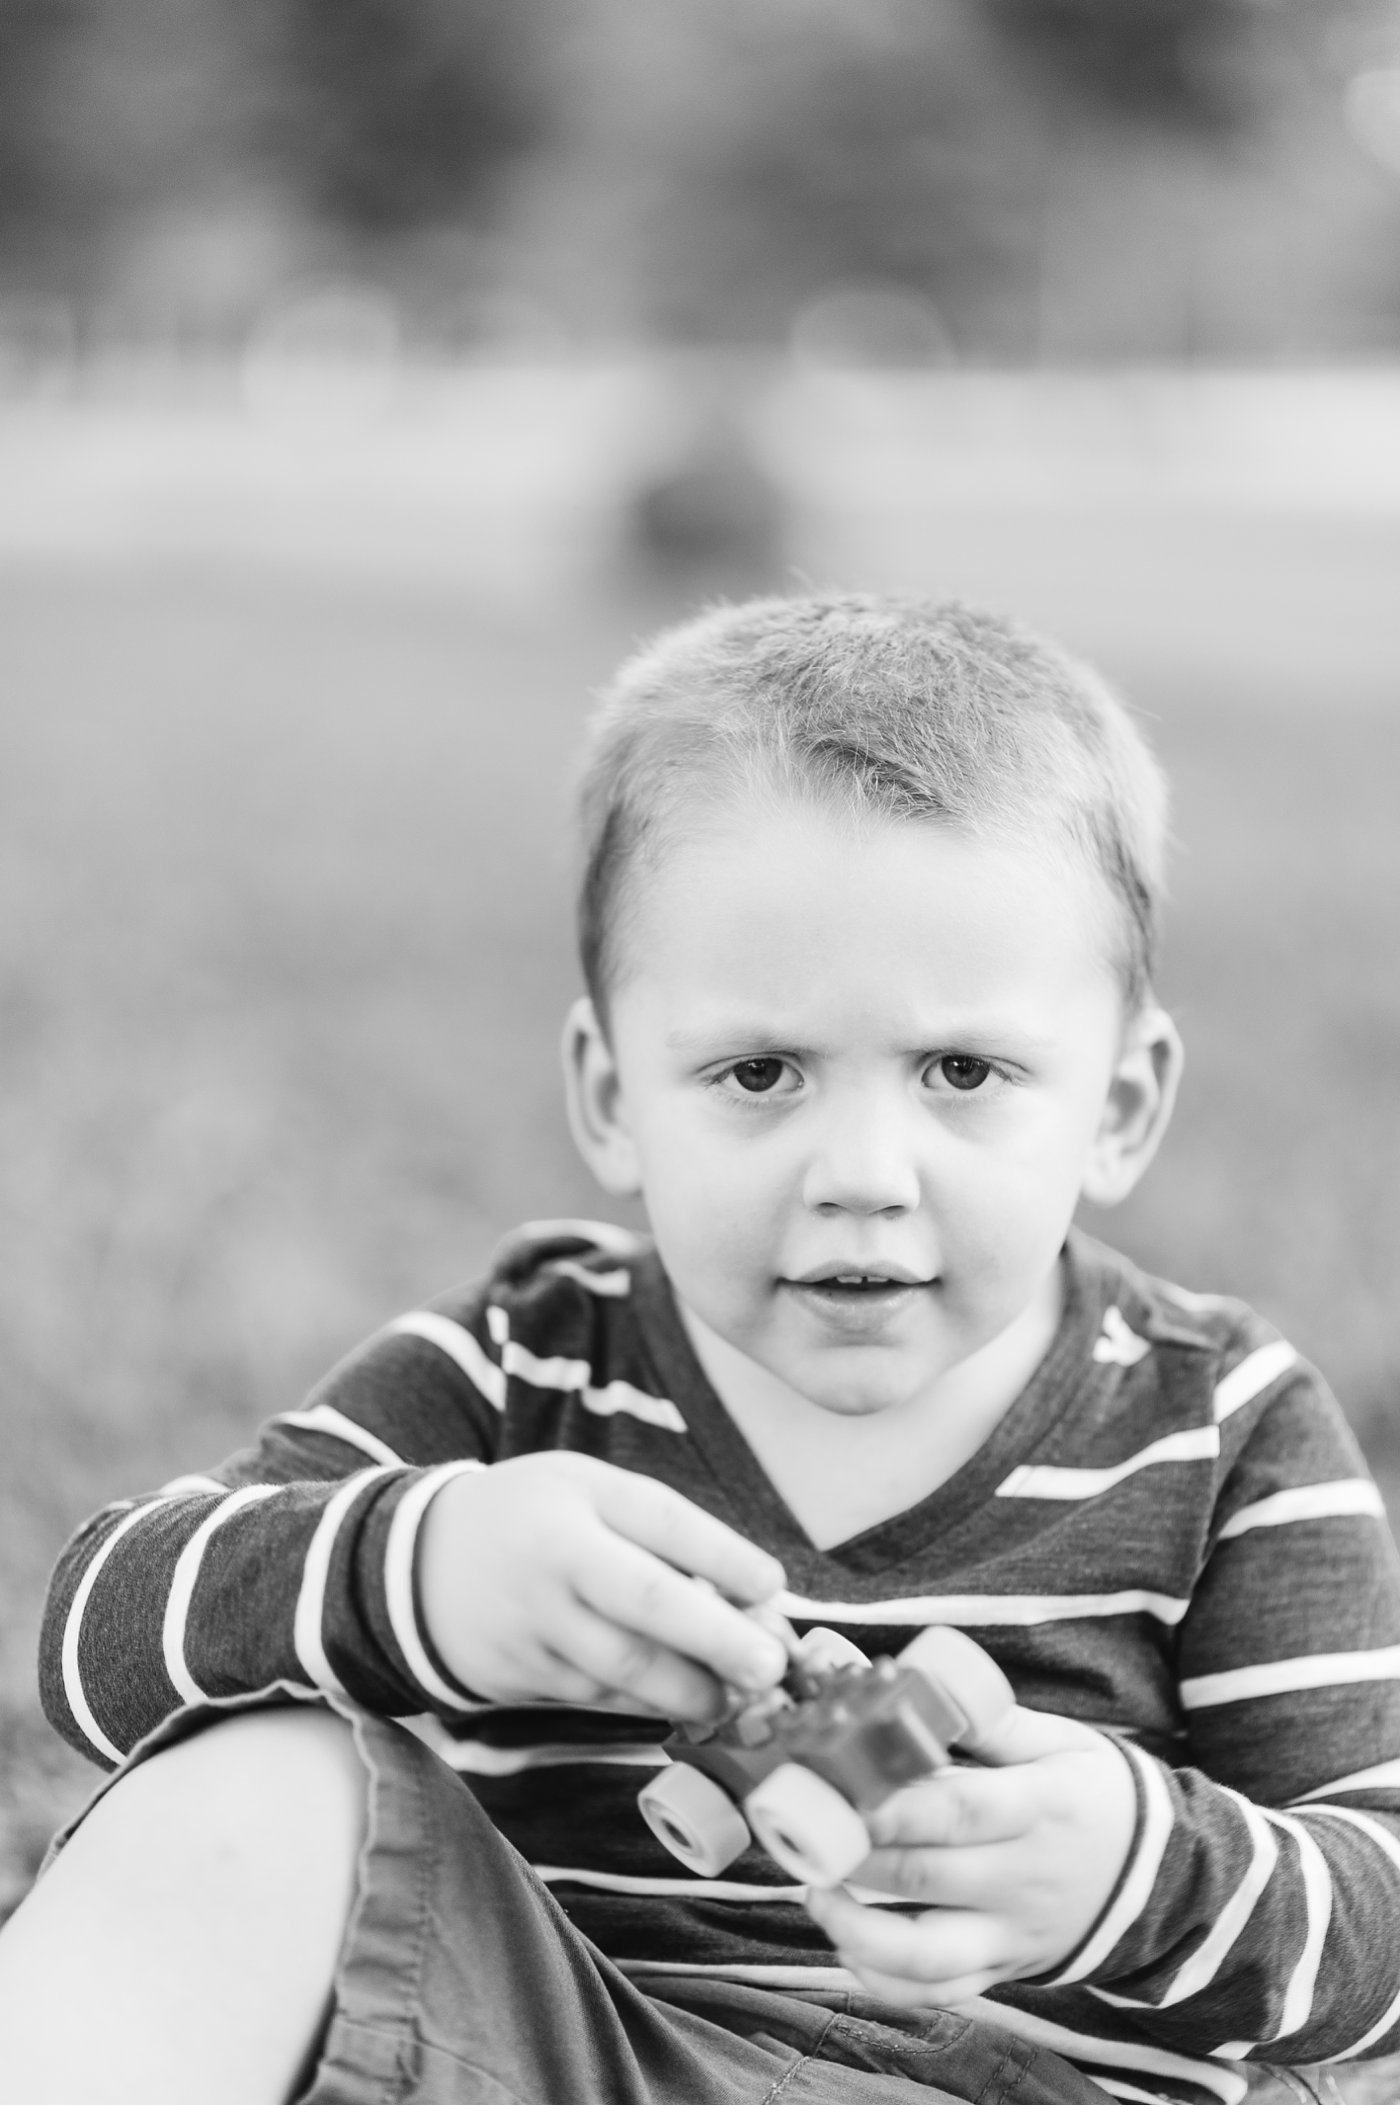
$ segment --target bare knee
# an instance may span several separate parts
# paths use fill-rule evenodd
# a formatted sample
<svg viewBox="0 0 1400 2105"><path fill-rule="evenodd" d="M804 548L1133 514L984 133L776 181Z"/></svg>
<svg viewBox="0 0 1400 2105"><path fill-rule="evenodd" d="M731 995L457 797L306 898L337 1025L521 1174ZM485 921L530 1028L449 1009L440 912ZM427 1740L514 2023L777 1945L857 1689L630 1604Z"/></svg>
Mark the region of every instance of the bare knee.
<svg viewBox="0 0 1400 2105"><path fill-rule="evenodd" d="M200 2069L199 2095L211 2105L246 2105L298 2096L330 2008L333 1979L354 1895L357 1859L365 1818L365 1787L350 1728L330 1713L299 1706L226 1718L146 1759L99 1800L0 1937L0 2035L5 2038L6 2074L38 2105L98 2096L111 2105L183 2105L192 2066Z"/></svg>
<svg viewBox="0 0 1400 2105"><path fill-rule="evenodd" d="M79 1858L104 1881L114 1877L154 1898L158 1892L199 1894L207 1904L223 1891L250 1900L261 1890L273 1901L288 1893L318 1898L320 1912L348 1913L365 1817L365 1778L349 1725L330 1712L297 1706L235 1715L212 1724L153 1755L120 1780L92 1810L54 1868Z"/></svg>

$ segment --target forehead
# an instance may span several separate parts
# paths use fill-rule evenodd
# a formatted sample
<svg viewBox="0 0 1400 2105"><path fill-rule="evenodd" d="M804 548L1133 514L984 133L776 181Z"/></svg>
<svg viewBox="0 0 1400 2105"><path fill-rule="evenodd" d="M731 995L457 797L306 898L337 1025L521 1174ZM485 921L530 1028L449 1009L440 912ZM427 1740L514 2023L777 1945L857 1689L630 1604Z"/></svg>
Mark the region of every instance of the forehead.
<svg viewBox="0 0 1400 2105"><path fill-rule="evenodd" d="M1053 835L1023 840L976 835L938 822L856 818L807 803L764 799L737 802L689 818L632 872L613 973L612 1002L671 1014L670 1034L709 1028L708 1018L816 1018L920 1032L953 1017L1052 1010L1065 992L1118 983L1113 902L1099 873Z"/></svg>

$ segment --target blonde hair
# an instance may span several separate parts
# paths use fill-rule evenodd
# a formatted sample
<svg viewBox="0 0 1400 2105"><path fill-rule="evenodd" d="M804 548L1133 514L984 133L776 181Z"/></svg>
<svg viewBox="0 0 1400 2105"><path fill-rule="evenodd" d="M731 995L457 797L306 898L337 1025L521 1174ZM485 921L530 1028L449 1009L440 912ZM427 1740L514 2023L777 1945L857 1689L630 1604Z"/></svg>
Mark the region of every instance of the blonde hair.
<svg viewBox="0 0 1400 2105"><path fill-rule="evenodd" d="M860 818L932 820L979 836L1057 839L1103 875L1117 924L1114 961L1130 1011L1150 997L1164 884L1167 794L1164 776L1127 708L1091 668L1015 623L959 604L853 593L821 593L720 605L655 637L620 666L593 719L580 799L582 865L577 930L584 978L602 1017L621 972L628 912L642 874L690 813L759 789L803 796Z"/></svg>

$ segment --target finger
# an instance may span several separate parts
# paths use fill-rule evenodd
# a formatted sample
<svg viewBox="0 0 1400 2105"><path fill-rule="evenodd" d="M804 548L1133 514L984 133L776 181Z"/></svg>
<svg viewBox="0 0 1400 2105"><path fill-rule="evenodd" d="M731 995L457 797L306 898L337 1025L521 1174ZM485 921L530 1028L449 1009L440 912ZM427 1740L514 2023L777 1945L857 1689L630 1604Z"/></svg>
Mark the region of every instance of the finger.
<svg viewBox="0 0 1400 2105"><path fill-rule="evenodd" d="M618 1715L673 1722L676 1714L636 1696L615 1690L601 1690L590 1702L589 1707Z"/></svg>
<svg viewBox="0 0 1400 2105"><path fill-rule="evenodd" d="M550 1700L578 1707L596 1707L605 1700L609 1692L604 1682L552 1647L546 1647L541 1649L545 1663L541 1681L541 1692Z"/></svg>
<svg viewBox="0 0 1400 2105"><path fill-rule="evenodd" d="M612 1470L598 1497L597 1510L609 1526L680 1571L709 1580L727 1598L745 1604L763 1602L783 1587L786 1575L777 1560L670 1487L630 1471Z"/></svg>
<svg viewBox="0 0 1400 2105"><path fill-rule="evenodd" d="M502 1702L553 1703L604 1710L622 1715L669 1720L675 1713L609 1686L548 1645L537 1645L530 1659L512 1659L507 1669L491 1678L490 1694Z"/></svg>
<svg viewBox="0 0 1400 2105"><path fill-rule="evenodd" d="M929 1989L976 1974L994 1973L1011 1962L1005 1926L1000 1918L967 1910L933 1910L916 1918L861 1904L840 1888L808 1895L807 1908L834 1945L842 1961L856 1971L876 1971Z"/></svg>
<svg viewBox="0 0 1400 2105"><path fill-rule="evenodd" d="M866 1819L876 1850L909 1846L970 1847L1009 1841L1025 1833L1036 1815L1028 1772L1018 1768L996 1769L951 1766L896 1793Z"/></svg>
<svg viewBox="0 0 1400 2105"><path fill-rule="evenodd" d="M978 1739L976 1749L978 1760L997 1767L1028 1762L1050 1755L1081 1750L1100 1743L1103 1737L1094 1728L1078 1721L1014 1704L996 1725Z"/></svg>
<svg viewBox="0 0 1400 2105"><path fill-rule="evenodd" d="M574 1575L577 1597L608 1622L707 1666L721 1682L756 1690L770 1688L787 1669L787 1653L778 1639L720 1596L621 1535L609 1535Z"/></svg>
<svg viewBox="0 0 1400 2105"><path fill-rule="evenodd" d="M716 1718L726 1706L725 1692L719 1681L692 1660L636 1631L620 1627L581 1604L577 1604L554 1628L553 1642L575 1670L591 1679L597 1689L626 1697L629 1704L669 1718L684 1718L704 1722Z"/></svg>
<svg viewBox="0 0 1400 2105"><path fill-rule="evenodd" d="M475 1684L478 1693L491 1701L503 1704L549 1702L589 1705L598 1702L602 1693L599 1683L545 1644L533 1642L485 1659Z"/></svg>
<svg viewBox="0 0 1400 2105"><path fill-rule="evenodd" d="M1011 1909L1024 1885L1024 1851L1014 1846L995 1844L964 1848L904 1847L872 1851L851 1882L856 1892L888 1895L928 1907L969 1908L983 1913Z"/></svg>

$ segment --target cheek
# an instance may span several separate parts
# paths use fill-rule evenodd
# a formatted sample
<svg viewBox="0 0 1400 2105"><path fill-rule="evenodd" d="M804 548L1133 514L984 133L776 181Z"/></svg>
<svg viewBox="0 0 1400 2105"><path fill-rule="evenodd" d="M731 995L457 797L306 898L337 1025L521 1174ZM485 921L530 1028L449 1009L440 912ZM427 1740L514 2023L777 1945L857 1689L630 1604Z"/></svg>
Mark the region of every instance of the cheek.
<svg viewBox="0 0 1400 2105"><path fill-rule="evenodd" d="M963 1275L982 1273L990 1280L1026 1264L1040 1264L1057 1249L1072 1216L1083 1176L1085 1144L1080 1135L1060 1126L1024 1134L1016 1146L971 1156L960 1164L956 1178L943 1180L941 1197L945 1231L952 1229Z"/></svg>
<svg viewBox="0 0 1400 2105"><path fill-rule="evenodd" d="M688 1134L678 1121L661 1120L652 1131L638 1135L644 1197L653 1232L669 1269L701 1269L712 1277L771 1264L775 1224L782 1211L781 1181L773 1176L759 1148L727 1145L710 1130Z"/></svg>
<svg viewBox="0 0 1400 2105"><path fill-rule="evenodd" d="M1058 1090L1033 1110L1021 1129L989 1165L992 1180L1003 1185L1009 1198L1036 1211L1059 1204L1063 1193L1072 1187L1076 1191L1084 1173L1101 1114L1101 1097L1089 1087Z"/></svg>

